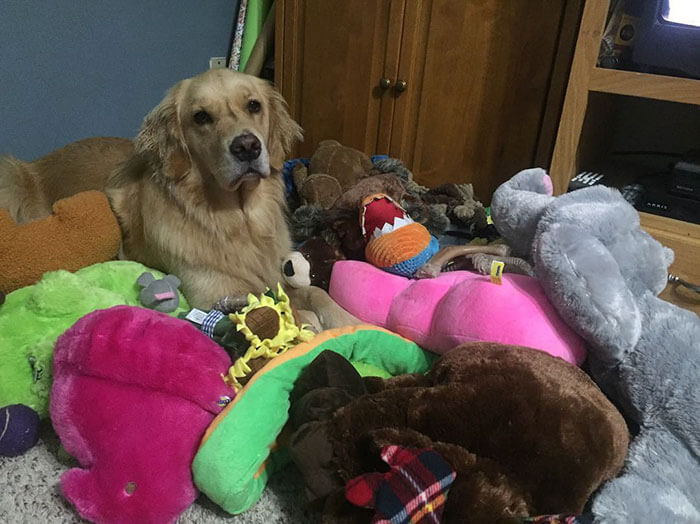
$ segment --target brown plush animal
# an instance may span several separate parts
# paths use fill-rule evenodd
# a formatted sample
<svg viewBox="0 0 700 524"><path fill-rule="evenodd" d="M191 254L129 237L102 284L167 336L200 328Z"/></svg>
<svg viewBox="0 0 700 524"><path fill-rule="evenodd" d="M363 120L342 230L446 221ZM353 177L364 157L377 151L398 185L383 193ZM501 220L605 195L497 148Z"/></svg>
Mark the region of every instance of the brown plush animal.
<svg viewBox="0 0 700 524"><path fill-rule="evenodd" d="M335 140L326 140L321 142L311 158L308 169L299 163L294 171L294 179L297 190L305 204L315 204L325 209L329 209L341 196L361 179L367 177L369 172L372 168L372 162L367 155L355 149L343 146Z"/></svg>
<svg viewBox="0 0 700 524"><path fill-rule="evenodd" d="M0 287L7 293L39 281L45 272L62 269L74 271L93 264L110 260L117 256L121 240L121 232L117 221L104 194L96 191L86 191L58 201L53 206L53 214L47 218L23 224L15 224L7 210L0 209Z"/></svg>
<svg viewBox="0 0 700 524"><path fill-rule="evenodd" d="M312 237L301 245L282 262L282 270L286 283L294 288L298 288L312 285L328 291L333 265L337 260L344 258L339 251L331 246L323 239L319 237Z"/></svg>
<svg viewBox="0 0 700 524"><path fill-rule="evenodd" d="M343 502L343 486L349 480L366 472L383 471L379 453L385 444L434 449L458 472L447 499L442 521L457 523L518 522L523 517L544 514L579 513L595 489L620 471L627 453L628 431L621 415L582 370L564 361L533 349L478 342L462 345L439 359L427 375L365 380L366 393L345 386L354 382L336 371L324 372L323 377L337 377L323 384L317 399L310 396L308 382L301 377L298 385L308 391L301 397L292 393L292 407L298 429L291 439L290 452L305 478L312 498L325 502L325 522L367 522L371 514ZM308 406L345 405L325 416L316 409L303 426L293 399L302 398ZM338 391L345 391L346 401L341 401Z"/></svg>

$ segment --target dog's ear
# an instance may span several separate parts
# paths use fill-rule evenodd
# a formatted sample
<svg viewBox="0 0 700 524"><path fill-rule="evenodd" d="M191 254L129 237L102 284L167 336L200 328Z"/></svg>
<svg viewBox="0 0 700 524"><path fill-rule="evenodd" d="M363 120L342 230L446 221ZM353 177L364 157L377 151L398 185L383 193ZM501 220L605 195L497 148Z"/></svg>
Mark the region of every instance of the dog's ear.
<svg viewBox="0 0 700 524"><path fill-rule="evenodd" d="M269 84L267 90L267 96L269 107L269 133L267 145L270 157L270 164L273 169L281 170L284 162L296 141L301 140L303 136L302 128L290 116L287 103L279 92Z"/></svg>
<svg viewBox="0 0 700 524"><path fill-rule="evenodd" d="M139 133L135 140L135 148L137 153L146 156L153 165L159 167L165 167L164 171L171 175L180 176L190 168L189 155L182 131L178 111L179 103L186 84L189 80L183 80L168 90L162 101L148 114L144 120Z"/></svg>

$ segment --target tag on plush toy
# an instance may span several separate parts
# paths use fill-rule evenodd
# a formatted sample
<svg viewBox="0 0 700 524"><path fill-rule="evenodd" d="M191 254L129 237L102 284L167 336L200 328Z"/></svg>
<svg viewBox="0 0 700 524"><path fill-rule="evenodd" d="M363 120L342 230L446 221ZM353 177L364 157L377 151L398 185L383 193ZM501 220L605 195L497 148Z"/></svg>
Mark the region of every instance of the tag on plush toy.
<svg viewBox="0 0 700 524"><path fill-rule="evenodd" d="M490 272L490 276L491 282L498 285L502 285L502 275L504 268L504 262L501 261L493 260L491 264Z"/></svg>
<svg viewBox="0 0 700 524"><path fill-rule="evenodd" d="M186 315L186 319L199 325L201 325L205 318L207 317L207 312L194 308Z"/></svg>

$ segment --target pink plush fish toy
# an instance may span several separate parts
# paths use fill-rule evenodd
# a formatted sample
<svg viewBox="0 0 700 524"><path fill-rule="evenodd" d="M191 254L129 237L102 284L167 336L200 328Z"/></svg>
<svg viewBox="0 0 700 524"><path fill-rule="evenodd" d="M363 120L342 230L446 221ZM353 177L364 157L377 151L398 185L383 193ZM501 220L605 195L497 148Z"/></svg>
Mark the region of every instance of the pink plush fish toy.
<svg viewBox="0 0 700 524"><path fill-rule="evenodd" d="M84 518L94 522L113 524L140 522L171 523L196 499L197 491L192 480L191 465L203 434L210 423L235 394L222 379L232 362L222 348L187 322L144 308L119 306L109 309L96 311L82 318L57 340L54 356L54 382L51 395L50 410L53 425L67 451L79 461L80 467L71 469L62 475L60 483L62 492Z"/></svg>

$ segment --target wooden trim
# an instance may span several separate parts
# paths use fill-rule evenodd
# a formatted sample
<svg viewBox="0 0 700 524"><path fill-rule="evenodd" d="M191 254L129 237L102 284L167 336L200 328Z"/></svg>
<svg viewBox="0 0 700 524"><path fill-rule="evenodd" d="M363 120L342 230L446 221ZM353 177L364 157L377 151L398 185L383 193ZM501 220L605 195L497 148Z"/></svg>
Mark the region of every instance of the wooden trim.
<svg viewBox="0 0 700 524"><path fill-rule="evenodd" d="M430 15L432 7L432 0L427 0L420 2L408 0L404 13L397 78L408 82L409 89L402 93L396 93L393 89L391 94L394 98L394 110L389 151L390 155L402 159L409 169L413 169L414 160L419 154L415 147L421 144L415 135L420 132L420 124L417 120L419 105L418 100L422 91L424 77L423 72L425 68L426 52L421 52L427 44L430 25Z"/></svg>
<svg viewBox="0 0 700 524"><path fill-rule="evenodd" d="M577 35L581 20L584 0L567 0L563 11L557 46L557 50L555 54L546 106L543 112L533 165L545 167L550 165L566 92L566 82L570 74Z"/></svg>
<svg viewBox="0 0 700 524"><path fill-rule="evenodd" d="M299 56L298 48L293 39L295 35L302 35L300 29L304 23L303 3L299 0L277 0L277 10L275 16L275 80L276 86L286 100L293 118L299 120L301 113L301 101L299 94L301 80L295 72L301 71L303 56ZM291 157L295 157L299 155L300 144L297 142L290 153Z"/></svg>
<svg viewBox="0 0 700 524"><path fill-rule="evenodd" d="M281 90L281 86L283 82L285 62L284 57L284 37L285 27L284 23L285 15L285 0L275 0L276 4L277 4L275 14L275 37L274 41L275 45L274 52L274 83L278 90Z"/></svg>
<svg viewBox="0 0 700 524"><path fill-rule="evenodd" d="M375 18L373 35L374 45L371 55L371 69L368 88L374 93L371 100L376 100L376 105L372 104L366 108L366 125L364 145L361 149L367 154L384 153L388 150L388 142L391 131L391 117L393 113L393 102L388 92L391 88L382 92L378 87L380 79L387 73L398 68L400 48L401 24L392 23L392 16L402 17L403 9L405 0L389 0L388 11L385 16L383 9L381 14ZM381 138L387 142L386 146L381 151L377 148ZM395 73L388 78L395 77ZM358 111L363 110L359 106Z"/></svg>
<svg viewBox="0 0 700 524"><path fill-rule="evenodd" d="M406 9L406 0L392 0L390 6L390 12L388 21L386 46L382 77L390 79L392 87L398 79L402 36L403 32L403 21ZM395 98L393 94L393 88L389 88L382 95L376 137L377 135L376 145L372 152L380 154L389 154L392 130L395 110ZM402 23L396 23L399 19Z"/></svg>
<svg viewBox="0 0 700 524"><path fill-rule="evenodd" d="M644 213L640 213L640 221L643 228L657 240L674 251L675 257L673 263L668 271L694 284L700 284L700 225L681 221L665 217ZM700 314L700 295L684 287L671 284L660 294L660 298Z"/></svg>
<svg viewBox="0 0 700 524"><path fill-rule="evenodd" d="M672 235L684 238L689 238L694 239L700 242L700 225L648 213L640 212L640 223L645 229L649 228L666 232ZM700 272L700 256L697 260L698 264L698 269Z"/></svg>
<svg viewBox="0 0 700 524"><path fill-rule="evenodd" d="M576 174L579 142L588 103L588 94L591 74L597 63L601 41L610 1L606 0L587 0L583 14L563 108L550 170L554 188L554 194L558 195L566 191L570 178Z"/></svg>
<svg viewBox="0 0 700 524"><path fill-rule="evenodd" d="M607 93L647 98L672 102L700 105L700 80L619 70L600 68L595 67L590 78L589 90Z"/></svg>

